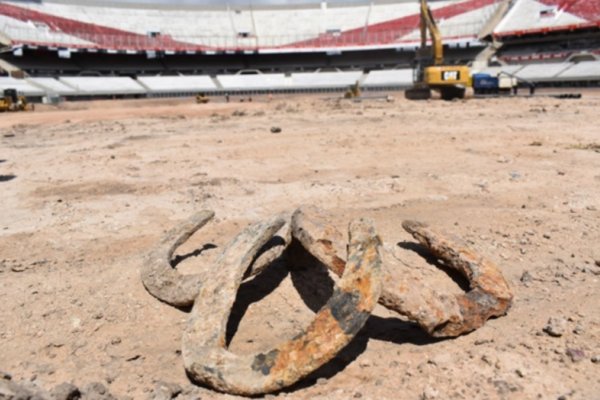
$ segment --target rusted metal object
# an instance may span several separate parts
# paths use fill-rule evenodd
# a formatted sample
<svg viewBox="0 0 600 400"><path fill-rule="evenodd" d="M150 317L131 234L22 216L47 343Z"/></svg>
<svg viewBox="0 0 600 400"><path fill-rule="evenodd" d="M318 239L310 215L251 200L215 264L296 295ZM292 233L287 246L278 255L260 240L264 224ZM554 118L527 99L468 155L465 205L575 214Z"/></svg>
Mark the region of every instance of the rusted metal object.
<svg viewBox="0 0 600 400"><path fill-rule="evenodd" d="M182 353L186 370L193 380L224 392L245 395L263 394L289 386L333 358L341 349L347 345L367 320L381 293L380 272L381 268L380 241L370 221L360 220L352 222L349 227L350 242L347 262L340 280L327 304L317 312L312 323L298 336L268 351L249 355L235 355L225 348L226 326L237 291L245 272L252 260L254 251L264 244L286 222L280 218L250 226L230 243L212 268L211 278L205 282L195 301L183 337Z"/></svg>
<svg viewBox="0 0 600 400"><path fill-rule="evenodd" d="M176 249L184 243L198 230L209 222L214 216L214 211L204 210L195 214L188 220L168 232L161 241L157 248L150 253L141 268L141 276L142 282L149 293L160 300L177 307L186 307L192 304L205 278L202 274L183 275L171 266L171 259Z"/></svg>
<svg viewBox="0 0 600 400"><path fill-rule="evenodd" d="M469 281L470 289L467 293L454 297L460 310L459 318L449 320L443 325L438 325L430 332L435 336L457 336L463 333L474 330L482 326L489 318L505 315L512 303L513 295L501 272L495 264L479 255L457 239L452 239L436 231L425 224L415 221L404 221L401 226L438 258L444 261L447 266L457 271Z"/></svg>
<svg viewBox="0 0 600 400"><path fill-rule="evenodd" d="M202 210L194 215L182 224L175 227L166 234L157 247L149 254L141 268L141 279L148 292L160 300L177 307L188 307L192 305L202 285L209 278L206 269L196 274L182 275L176 269L172 267L171 262L174 252L196 232L210 221L214 216L214 212L210 210ZM289 224L285 224L265 245L247 273L246 278L254 276L260 273L277 258L281 256L291 239L291 229Z"/></svg>
<svg viewBox="0 0 600 400"><path fill-rule="evenodd" d="M456 295L442 293L430 287L414 269L401 268L401 261L394 256L393 251L385 246L382 253L383 261L383 290L379 303L417 323L433 337L454 337L481 327L489 317L504 315L512 303L512 293L497 266L456 241L452 241L445 236L418 222L405 221L402 226L437 257L445 261L448 266L462 274L470 282L470 289L466 294ZM326 222L328 219L321 210L313 207L304 207L297 210L292 217L292 235L320 261L327 266L337 275L341 275L345 262L340 256L343 252L340 239L341 234L337 229Z"/></svg>

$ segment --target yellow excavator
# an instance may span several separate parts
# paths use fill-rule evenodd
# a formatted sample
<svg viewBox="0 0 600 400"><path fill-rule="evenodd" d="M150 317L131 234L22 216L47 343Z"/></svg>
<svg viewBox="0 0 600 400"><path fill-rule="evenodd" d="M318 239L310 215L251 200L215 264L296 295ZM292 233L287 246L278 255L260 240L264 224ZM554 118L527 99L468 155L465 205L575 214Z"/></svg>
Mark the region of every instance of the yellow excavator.
<svg viewBox="0 0 600 400"><path fill-rule="evenodd" d="M472 86L472 80L469 66L463 65L444 65L443 52L443 46L441 34L426 0L420 0L420 23L421 45L417 53L416 66L414 73L414 86L405 91L405 98L412 100L425 100L431 98L432 90L438 91L444 100L451 100L455 98L464 98L467 88ZM431 49L427 45L427 34L428 30L432 41Z"/></svg>
<svg viewBox="0 0 600 400"><path fill-rule="evenodd" d="M2 95L0 98L0 112L13 111L21 111L34 110L33 104L29 104L25 96L19 95L15 89L4 89Z"/></svg>

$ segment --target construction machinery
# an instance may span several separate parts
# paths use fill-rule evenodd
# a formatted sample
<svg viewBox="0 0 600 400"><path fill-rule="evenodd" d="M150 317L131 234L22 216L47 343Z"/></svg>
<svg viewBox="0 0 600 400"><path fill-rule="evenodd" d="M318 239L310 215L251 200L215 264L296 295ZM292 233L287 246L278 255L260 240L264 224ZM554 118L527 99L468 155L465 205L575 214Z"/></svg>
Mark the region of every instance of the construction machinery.
<svg viewBox="0 0 600 400"><path fill-rule="evenodd" d="M209 102L209 98L207 97L205 93L198 93L196 97L196 103L199 104L206 104Z"/></svg>
<svg viewBox="0 0 600 400"><path fill-rule="evenodd" d="M420 0L420 23L421 45L417 53L413 87L405 91L405 98L413 100L425 100L431 98L432 90L439 92L443 100L450 100L457 98L465 98L466 90L472 85L471 80L470 68L465 65L444 65L442 38L438 27L426 0ZM431 39L431 47L427 47L427 31Z"/></svg>
<svg viewBox="0 0 600 400"><path fill-rule="evenodd" d="M3 95L0 99L0 112L13 111L25 111L29 110L33 111L34 107L33 104L29 104L25 96L19 95L16 89L3 89Z"/></svg>
<svg viewBox="0 0 600 400"><path fill-rule="evenodd" d="M344 98L348 99L359 98L361 95L361 91L359 81L357 80L354 84L349 86L344 94Z"/></svg>

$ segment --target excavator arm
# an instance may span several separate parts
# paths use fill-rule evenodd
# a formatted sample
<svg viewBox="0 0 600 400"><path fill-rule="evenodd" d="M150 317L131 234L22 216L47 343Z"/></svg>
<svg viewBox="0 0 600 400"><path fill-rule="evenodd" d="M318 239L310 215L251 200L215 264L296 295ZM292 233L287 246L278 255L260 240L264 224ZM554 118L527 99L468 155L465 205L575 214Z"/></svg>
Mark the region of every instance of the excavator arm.
<svg viewBox="0 0 600 400"><path fill-rule="evenodd" d="M443 45L440 32L430 9L427 3L427 0L420 0L420 21L421 43L421 49L427 49L427 31L429 31L432 43L432 51L433 65L443 65Z"/></svg>

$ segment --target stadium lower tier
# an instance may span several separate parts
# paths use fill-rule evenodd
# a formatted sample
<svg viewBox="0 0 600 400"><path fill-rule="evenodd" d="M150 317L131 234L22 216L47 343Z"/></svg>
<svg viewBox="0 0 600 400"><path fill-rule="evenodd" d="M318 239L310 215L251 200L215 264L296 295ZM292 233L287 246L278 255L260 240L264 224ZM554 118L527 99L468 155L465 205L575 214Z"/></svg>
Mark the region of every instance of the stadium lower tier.
<svg viewBox="0 0 600 400"><path fill-rule="evenodd" d="M373 90L399 89L410 87L413 81L413 70L409 68L364 71L312 72L194 75L89 76L29 77L18 79L8 76L0 77L0 90L13 88L34 100L63 98L74 99L174 96L201 93L211 94L322 91L341 91L358 81L362 89ZM510 75L527 84L534 83L539 86L557 85L588 86L600 86L600 60L595 61L567 62L547 64L511 65L484 68L473 72L481 72L496 76L500 74Z"/></svg>

